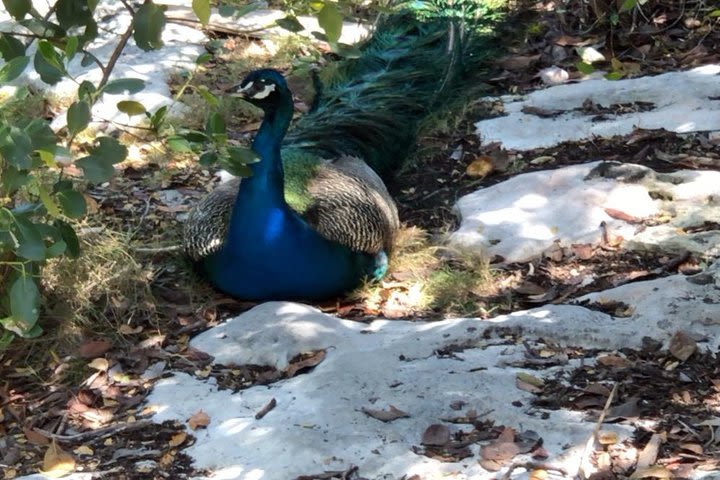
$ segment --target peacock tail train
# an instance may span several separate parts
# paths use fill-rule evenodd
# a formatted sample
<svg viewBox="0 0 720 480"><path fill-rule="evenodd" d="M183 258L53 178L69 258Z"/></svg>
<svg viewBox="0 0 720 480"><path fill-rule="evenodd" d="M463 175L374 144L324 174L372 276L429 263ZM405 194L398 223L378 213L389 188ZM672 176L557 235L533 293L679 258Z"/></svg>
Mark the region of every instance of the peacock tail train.
<svg viewBox="0 0 720 480"><path fill-rule="evenodd" d="M360 47L360 57L336 63L321 74L323 89L316 107L297 121L287 135L268 134L272 122L278 123L275 107L264 107L266 117L252 147L262 149L261 162L278 162L285 205L267 205L261 198L240 202L244 188L266 181L258 178L234 179L221 185L193 208L185 225L184 240L186 251L216 287L236 297L257 299L318 298L342 294L360 283L365 277L378 278L384 275L399 222L396 207L383 182L399 170L414 145L420 123L461 93L491 50L489 41L476 34L477 20L457 15L457 10L437 8L449 6L450 0L412 1L415 9L420 4L422 16L406 12L394 15L379 24L372 37ZM264 88L254 99L265 105L287 89L283 79L270 71L253 72L243 83L246 89L261 81ZM287 238L262 250L246 231L233 231L242 225L243 229L256 229L262 238L272 229L298 235L298 239ZM280 226L270 226L268 218L281 214ZM256 256L266 255L264 263L248 257L251 249ZM277 159L269 145L276 141ZM299 222L313 232L309 234L295 223ZM319 259L317 264L309 263L306 257ZM297 274L295 282L282 277ZM337 262L337 268L321 264ZM251 217L258 219L253 222L241 220ZM257 211L266 212L263 220Z"/></svg>

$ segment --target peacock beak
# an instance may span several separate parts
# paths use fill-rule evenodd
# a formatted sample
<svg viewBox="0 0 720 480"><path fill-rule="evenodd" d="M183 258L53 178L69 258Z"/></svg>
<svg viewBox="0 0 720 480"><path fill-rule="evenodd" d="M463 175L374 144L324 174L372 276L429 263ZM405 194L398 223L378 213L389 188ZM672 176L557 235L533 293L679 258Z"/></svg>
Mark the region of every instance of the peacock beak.
<svg viewBox="0 0 720 480"><path fill-rule="evenodd" d="M245 85L239 84L233 86L228 89L228 93L233 97L237 97L245 99L249 98L252 94L251 92L253 88L254 82L249 82Z"/></svg>

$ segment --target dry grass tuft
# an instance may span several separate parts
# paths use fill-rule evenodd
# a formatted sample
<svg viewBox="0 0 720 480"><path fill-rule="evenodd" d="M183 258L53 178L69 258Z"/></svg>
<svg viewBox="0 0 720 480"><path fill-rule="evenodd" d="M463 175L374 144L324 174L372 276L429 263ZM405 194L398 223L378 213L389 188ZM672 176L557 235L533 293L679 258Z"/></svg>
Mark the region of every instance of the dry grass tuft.
<svg viewBox="0 0 720 480"><path fill-rule="evenodd" d="M150 286L154 272L138 262L130 250L127 235L105 228L79 228L83 254L77 259L58 258L48 263L42 273L42 284L46 302L45 308L46 318L50 319L56 328L51 334L57 338L59 349L72 348L83 336L102 336L115 341L121 341L122 336L118 333L122 325L131 325L156 321L155 303Z"/></svg>
<svg viewBox="0 0 720 480"><path fill-rule="evenodd" d="M400 230L396 239L395 251L391 260L388 277L382 283L368 283L353 294L369 311L378 311L381 315L396 316L408 316L425 315L429 316L484 315L488 312L481 298L493 278L487 261L475 253L444 247L439 240L434 239L423 230L416 227L405 227Z"/></svg>

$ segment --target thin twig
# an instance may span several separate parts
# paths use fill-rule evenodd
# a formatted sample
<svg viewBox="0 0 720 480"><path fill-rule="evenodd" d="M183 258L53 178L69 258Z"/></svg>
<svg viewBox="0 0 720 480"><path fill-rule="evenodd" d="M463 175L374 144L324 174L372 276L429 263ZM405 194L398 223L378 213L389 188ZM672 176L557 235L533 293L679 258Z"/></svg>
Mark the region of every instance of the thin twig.
<svg viewBox="0 0 720 480"><path fill-rule="evenodd" d="M102 438L122 432L140 429L155 424L151 419L145 419L129 423L119 424L113 425L99 429L80 433L73 435L63 435L55 434L39 428L35 428L36 431L49 438L51 438L61 442L79 442L97 438Z"/></svg>
<svg viewBox="0 0 720 480"><path fill-rule="evenodd" d="M612 402L619 386L618 382L615 382L613 388L608 397L592 433L585 445L578 468L575 478L586 478L583 469L590 451L596 440L602 424L610 408Z"/></svg>
<svg viewBox="0 0 720 480"><path fill-rule="evenodd" d="M130 247L134 252L141 253L161 253L178 251L182 250L182 245L170 245L172 246L160 247Z"/></svg>
<svg viewBox="0 0 720 480"><path fill-rule="evenodd" d="M135 11L133 7L131 6L127 0L120 0L121 2L129 12L132 15L136 14L135 13Z"/></svg>
<svg viewBox="0 0 720 480"><path fill-rule="evenodd" d="M121 36L119 41L106 65L102 78L97 87L98 90L102 89L107 83L114 67L126 45L133 33L134 29L133 23L131 22L126 31Z"/></svg>

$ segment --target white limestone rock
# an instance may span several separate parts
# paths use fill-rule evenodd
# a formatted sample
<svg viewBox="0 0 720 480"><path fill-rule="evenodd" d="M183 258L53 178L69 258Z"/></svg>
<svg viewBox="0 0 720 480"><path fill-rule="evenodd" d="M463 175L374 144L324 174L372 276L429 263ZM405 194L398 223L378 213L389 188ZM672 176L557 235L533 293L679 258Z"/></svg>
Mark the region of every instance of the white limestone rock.
<svg viewBox="0 0 720 480"><path fill-rule="evenodd" d="M655 76L615 81L596 79L534 91L524 97L508 96L501 97L505 104L505 116L479 121L476 125L477 133L484 143L499 142L506 149L527 150L553 146L563 142L588 139L594 136L608 137L632 133L635 128L652 129L662 128L679 133L687 132L720 130L720 82L717 81L720 65L708 65L683 72L673 72ZM614 104L638 102L650 102L655 106L649 111L606 116L601 120L594 120L595 115L583 112L583 103L589 101L607 107ZM560 111L560 116L545 118L522 111L528 107L550 111Z"/></svg>
<svg viewBox="0 0 720 480"><path fill-rule="evenodd" d="M720 256L720 230L683 234L681 229L711 223L720 223L720 172L687 170L668 174L659 174L646 167L630 164L593 162L551 170L526 173L462 197L456 204L462 224L450 237L450 242L456 245L479 250L489 257L499 255L507 262L526 262L538 257L555 244L564 247L581 243L599 244L603 238L603 221L611 235L623 238L627 247L640 250L656 250L675 253L687 250L705 257ZM637 224L622 219L617 212L639 219L657 219L662 223L640 229Z"/></svg>

